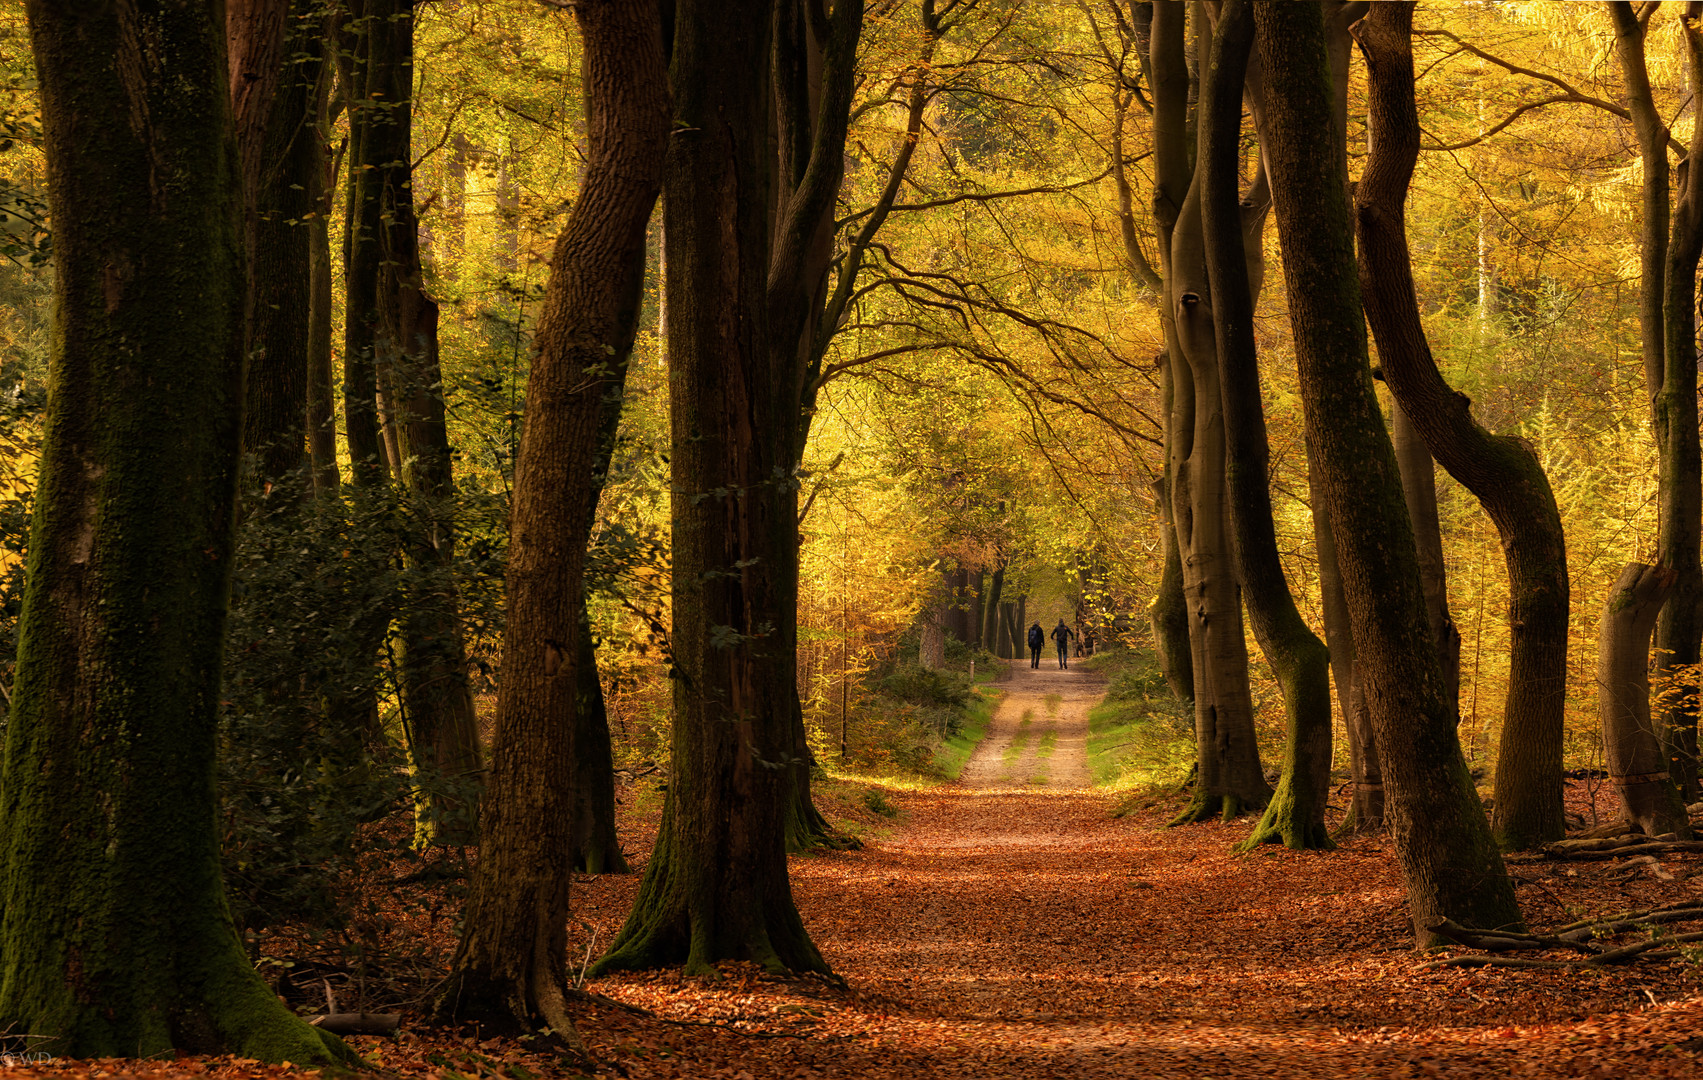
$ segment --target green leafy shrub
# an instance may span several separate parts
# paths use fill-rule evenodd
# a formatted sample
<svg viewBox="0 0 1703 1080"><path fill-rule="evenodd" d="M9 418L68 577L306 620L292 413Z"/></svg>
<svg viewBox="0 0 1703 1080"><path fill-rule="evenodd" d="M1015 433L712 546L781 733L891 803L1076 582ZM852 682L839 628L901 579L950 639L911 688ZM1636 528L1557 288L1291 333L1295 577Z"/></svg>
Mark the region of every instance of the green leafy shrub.
<svg viewBox="0 0 1703 1080"><path fill-rule="evenodd" d="M922 707L942 707L961 708L969 702L972 687L968 677L958 672L938 670L907 664L899 667L881 681L881 691L903 702Z"/></svg>

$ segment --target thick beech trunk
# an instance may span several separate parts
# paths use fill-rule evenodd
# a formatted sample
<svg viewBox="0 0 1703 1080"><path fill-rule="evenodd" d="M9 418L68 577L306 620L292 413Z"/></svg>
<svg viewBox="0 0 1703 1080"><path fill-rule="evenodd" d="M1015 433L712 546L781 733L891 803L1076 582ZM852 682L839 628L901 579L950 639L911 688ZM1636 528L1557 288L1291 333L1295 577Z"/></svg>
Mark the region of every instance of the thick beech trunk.
<svg viewBox="0 0 1703 1080"><path fill-rule="evenodd" d="M166 1057L180 1051L328 1065L353 1055L281 1005L249 963L225 905L216 822L215 762L222 647L234 538L244 345L243 228L238 156L232 133L221 3L71 3L40 0L27 6L39 84L54 233L55 314L52 378L0 792L0 1027L15 1047L69 1057Z"/></svg>
<svg viewBox="0 0 1703 1080"><path fill-rule="evenodd" d="M1334 154L1330 136L1331 94L1323 23L1316 4L1255 4L1256 44L1266 76L1269 163L1295 342L1308 448L1320 465L1345 585L1363 694L1378 738L1386 788L1386 810L1419 945L1432 943L1431 927L1446 917L1470 926L1508 926L1520 923L1519 908L1461 751L1427 622L1414 545L1393 453L1373 387L1352 244L1352 224L1341 160Z"/></svg>
<svg viewBox="0 0 1703 1080"><path fill-rule="evenodd" d="M595 496L594 465L613 369L623 367L632 347L641 306L646 230L659 188L669 120L660 17L654 5L588 0L574 9L584 37L584 84L587 89L589 158L581 194L556 245L528 386L527 420L516 471L501 685L478 861L463 934L436 1009L441 1017L483 1019L500 1026L544 1024L560 1033L573 1030L566 1014L566 940L576 807L572 780L577 727L573 722L589 665L583 601L585 551ZM679 302L670 313L678 321L690 321L690 304ZM679 364L688 351L678 344L669 353Z"/></svg>
<svg viewBox="0 0 1703 1080"><path fill-rule="evenodd" d="M1668 151L1671 134L1655 104L1646 66L1645 35L1653 7L1617 0L1608 4L1616 38L1616 53L1626 86L1626 100L1640 148L1643 188L1640 246L1640 328L1647 389L1658 450L1658 562L1677 575L1655 630L1653 665L1658 679L1670 685L1657 722L1682 791L1688 800L1698 797L1696 671L1703 634L1703 568L1698 559L1703 529L1703 463L1700 459L1696 335L1697 272L1703 249L1703 176L1694 168L1681 169L1677 193L1671 189ZM1679 27L1685 54L1688 87L1694 95L1703 89L1703 3L1687 3ZM1687 160L1695 163L1703 152L1703 124L1694 124Z"/></svg>
<svg viewBox="0 0 1703 1080"><path fill-rule="evenodd" d="M1187 110L1190 82L1184 46L1183 4L1163 0L1155 4L1151 35L1151 66L1154 84L1155 216L1168 246L1163 253L1163 320L1171 377L1171 400L1166 432L1168 481L1187 612L1199 768L1192 799L1172 823L1182 824L1221 815L1227 819L1266 805L1272 792L1263 775L1254 736L1241 598L1230 548L1226 505L1224 428L1201 225L1199 179L1188 159Z"/></svg>
<svg viewBox="0 0 1703 1080"><path fill-rule="evenodd" d="M1652 836L1673 832L1683 841L1693 838L1686 807L1670 771L1667 753L1651 715L1648 661L1651 633L1676 576L1670 568L1631 563L1624 568L1605 605L1599 631L1598 706L1608 770L1625 806L1627 819Z"/></svg>
<svg viewBox="0 0 1703 1080"><path fill-rule="evenodd" d="M1498 529L1509 570L1511 642L1509 683L1495 788L1495 833L1503 846L1524 850L1564 835L1561 775L1569 597L1565 542L1557 504L1533 447L1521 437L1492 435L1472 418L1468 400L1448 387L1434 363L1419 315L1406 236L1404 204L1419 147L1411 42L1412 4L1382 3L1361 24L1360 40L1370 73L1371 153L1355 196L1361 280L1368 319L1377 342L1385 378L1408 419L1441 464L1478 499ZM1451 626L1440 596L1426 595L1432 628ZM1444 700L1459 715L1445 671Z"/></svg>
<svg viewBox="0 0 1703 1080"><path fill-rule="evenodd" d="M1226 478L1233 554L1252 627L1283 691L1288 731L1281 780L1262 819L1243 847L1278 841L1293 849L1333 847L1323 820L1330 780L1331 702L1329 652L1303 620L1290 593L1279 554L1269 489L1269 455L1254 335L1254 301L1248 273L1248 246L1258 244L1267 204L1245 207L1240 188L1239 159L1244 74L1252 44L1252 14L1242 0L1221 3L1208 64L1202 78L1197 166L1200 171L1202 231L1207 264L1227 456Z"/></svg>
<svg viewBox="0 0 1703 1080"><path fill-rule="evenodd" d="M655 847L629 918L598 969L643 968L684 962L687 973L706 973L720 960L752 960L771 970L827 971L798 914L787 877L785 831L795 766L796 630L785 569L796 550L795 460L798 405L772 348L765 288L769 265L768 68L771 5L754 0L684 1L676 7L672 65L673 125L664 178L672 440L674 728L669 787Z"/></svg>

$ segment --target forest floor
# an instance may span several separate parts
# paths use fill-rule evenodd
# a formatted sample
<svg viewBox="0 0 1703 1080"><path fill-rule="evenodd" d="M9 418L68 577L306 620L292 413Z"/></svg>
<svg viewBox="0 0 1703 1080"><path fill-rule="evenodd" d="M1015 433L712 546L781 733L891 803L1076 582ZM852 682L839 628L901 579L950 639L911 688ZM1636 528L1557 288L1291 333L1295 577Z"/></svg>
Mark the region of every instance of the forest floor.
<svg viewBox="0 0 1703 1080"><path fill-rule="evenodd" d="M721 979L686 979L672 970L597 979L576 1015L592 1061L538 1054L506 1041L407 1028L398 1040L354 1039L368 1060L390 1075L442 1080L517 1080L590 1074L636 1078L1019 1077L1675 1077L1703 1077L1703 986L1698 963L1679 960L1598 971L1432 968L1415 952L1388 838L1356 838L1335 851L1230 853L1252 821L1165 828L1179 798L1156 798L1118 817L1119 800L1086 787L1086 710L1103 688L1091 674L1016 663L998 711L959 783L925 791L887 791L900 816L859 850L794 857L791 880L806 925L846 988L818 979L773 979L750 965L724 965ZM1534 927L1703 896L1703 863L1664 856L1670 881L1650 877L1646 864L1546 863L1515 866L1527 915ZM576 883L577 949L594 954L619 927L639 881L635 874ZM282 1070L224 1058L165 1062L53 1063L48 1074L257 1077ZM654 809L635 823L654 830Z"/></svg>

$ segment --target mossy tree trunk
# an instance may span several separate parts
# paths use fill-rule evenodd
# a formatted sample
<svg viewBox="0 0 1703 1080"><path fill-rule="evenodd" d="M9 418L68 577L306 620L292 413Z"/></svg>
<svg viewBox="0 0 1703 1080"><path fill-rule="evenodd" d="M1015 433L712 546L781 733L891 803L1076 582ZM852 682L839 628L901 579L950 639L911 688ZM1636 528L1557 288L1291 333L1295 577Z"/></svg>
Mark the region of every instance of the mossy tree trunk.
<svg viewBox="0 0 1703 1080"><path fill-rule="evenodd" d="M1673 832L1682 840L1691 840L1692 832L1685 804L1669 769L1665 747L1651 716L1648 655L1652 630L1677 574L1670 568L1631 563L1624 568L1605 605L1599 630L1598 707L1608 772L1622 800L1628 820L1653 836Z"/></svg>
<svg viewBox="0 0 1703 1080"><path fill-rule="evenodd" d="M669 786L655 847L628 920L597 970L644 968L683 963L688 973L707 973L719 960L750 960L772 970L827 971L793 903L786 863L785 836L795 750L796 629L786 570L796 550L796 443L798 399L789 391L791 364L778 371L765 294L770 251L767 131L772 104L768 83L772 6L759 0L686 0L676 7L672 58L673 124L664 176L671 426L674 718Z"/></svg>
<svg viewBox="0 0 1703 1080"><path fill-rule="evenodd" d="M1494 827L1499 841L1508 848L1526 849L1564 836L1561 774L1570 591L1564 537L1558 507L1536 452L1523 437L1493 435L1472 418L1469 401L1446 385L1432 357L1419 314L1406 235L1404 205L1420 143L1411 46L1412 4L1382 3L1363 21L1359 39L1368 65L1371 151L1355 196L1360 278L1385 377L1408 419L1437 460L1478 499L1497 528L1506 557L1510 591L1511 654L1507 696L1495 786ZM1440 597L1426 596L1433 630L1453 628ZM1446 677L1445 702L1459 712Z"/></svg>
<svg viewBox="0 0 1703 1080"><path fill-rule="evenodd" d="M1226 0L1220 8L1210 53L1203 73L1198 126L1202 229L1226 448L1226 478L1232 549L1251 625L1283 692L1288 730L1281 780L1260 822L1242 847L1277 841L1295 849L1333 847L1323 820L1329 793L1331 730L1329 651L1302 619L1289 590L1278 549L1269 489L1269 455L1254 335L1254 303L1248 268L1248 245L1258 243L1269 200L1249 208L1241 190L1239 163L1244 75L1252 46L1252 14L1242 0Z"/></svg>
<svg viewBox="0 0 1703 1080"><path fill-rule="evenodd" d="M214 773L222 643L232 562L242 403L244 276L239 164L232 128L221 3L40 3L27 5L39 84L54 230L55 329L49 404L0 794L0 1030L34 1050L75 1057L152 1057L182 1051L326 1064L350 1057L338 1040L309 1026L281 1005L247 960L226 906L220 872Z"/></svg>
<svg viewBox="0 0 1703 1080"><path fill-rule="evenodd" d="M1658 562L1677 575L1655 630L1653 665L1659 680L1670 683L1657 715L1671 767L1686 798L1699 796L1695 673L1703 637L1703 567L1698 558L1703 529L1703 468L1699 440L1697 333L1697 273L1703 250L1703 176L1696 168L1681 168L1676 192L1671 181L1668 147L1672 135L1655 103L1645 63L1647 23L1657 8L1618 0L1607 4L1615 34L1615 51L1625 84L1625 97L1639 145L1642 170L1639 318L1646 386L1658 450ZM1689 90L1703 94L1703 8L1692 2L1679 22ZM1694 125L1686 160L1695 163L1703 152L1703 124Z"/></svg>
<svg viewBox="0 0 1703 1080"><path fill-rule="evenodd" d="M527 391L527 417L516 473L501 684L478 860L461 940L436 1006L441 1019L478 1019L498 1028L528 1027L541 1022L559 1033L573 1030L565 1011L567 928L573 851L575 716L587 664L583 600L585 554L596 491L596 457L614 371L623 368L632 348L641 306L647 227L660 185L669 118L660 13L653 4L587 0L574 8L584 39L584 81L588 97L588 162L581 194L556 245ZM691 306L676 302L669 313L674 324L687 317ZM691 264L682 256L670 269Z"/></svg>
<svg viewBox="0 0 1703 1080"><path fill-rule="evenodd" d="M1331 91L1323 22L1318 4L1254 4L1257 49L1266 77L1267 149L1297 358L1308 451L1320 464L1342 571L1365 700L1377 735L1386 788L1386 812L1405 883L1417 942L1426 946L1436 940L1431 928L1447 917L1471 926L1512 926L1521 922L1518 905L1461 751L1426 618L1415 549L1393 452L1373 388L1352 240L1352 221L1342 164L1330 137Z"/></svg>

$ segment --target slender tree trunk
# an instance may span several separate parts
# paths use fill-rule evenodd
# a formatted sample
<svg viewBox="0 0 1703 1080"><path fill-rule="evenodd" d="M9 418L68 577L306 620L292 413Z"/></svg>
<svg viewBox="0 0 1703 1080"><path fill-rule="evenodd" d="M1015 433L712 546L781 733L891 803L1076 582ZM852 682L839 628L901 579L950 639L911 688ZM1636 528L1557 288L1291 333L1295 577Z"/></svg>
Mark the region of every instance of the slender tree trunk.
<svg viewBox="0 0 1703 1080"><path fill-rule="evenodd" d="M1617 581L1604 608L1599 635L1598 706L1608 770L1624 804L1627 819L1652 836L1673 833L1686 840L1693 836L1685 804L1670 772L1666 749L1651 717L1648 660L1651 632L1676 575L1670 568L1629 563Z"/></svg>
<svg viewBox="0 0 1703 1080"><path fill-rule="evenodd" d="M1677 192L1671 191L1667 150L1670 133L1655 105L1646 69L1645 35L1652 8L1637 10L1624 0L1608 3L1631 117L1639 143L1643 178L1643 213L1640 225L1640 323L1646 379L1659 455L1659 509L1658 562L1677 574L1655 631L1654 669L1669 691L1657 722L1685 797L1698 797L1696 688L1695 672L1703 636L1703 568L1698 559L1703 527L1703 463L1700 459L1697 390L1696 306L1698 265L1703 252L1703 180L1693 168L1682 171ZM1688 3L1680 23L1689 87L1695 94L1703 90L1703 3ZM1698 161L1703 150L1703 124L1694 125L1687 161Z"/></svg>
<svg viewBox="0 0 1703 1080"><path fill-rule="evenodd" d="M1150 607L1150 617L1156 652L1164 678L1173 695L1178 701L1192 706L1194 693L1192 660L1188 640L1188 614L1183 592L1183 573L1168 484L1164 477L1154 484L1156 500L1161 509L1161 539L1163 554L1163 569L1158 591ZM1162 353L1162 398L1167 415L1173 392L1169 361Z"/></svg>
<svg viewBox="0 0 1703 1080"><path fill-rule="evenodd" d="M309 237L309 325L308 329L306 426L315 493L323 496L337 491L341 483L337 458L333 378L332 321L333 287L329 221L336 181L336 165L328 146L331 118L329 105L333 65L321 64L315 99L314 165L308 185L312 213L306 225Z"/></svg>
<svg viewBox="0 0 1703 1080"><path fill-rule="evenodd" d="M786 813L793 790L796 632L784 570L796 549L797 508L793 475L799 402L775 368L765 291L769 256L768 140L746 136L767 130L770 5L752 0L685 0L676 7L672 66L674 111L664 179L672 442L675 711L670 783L655 847L629 918L597 970L642 968L684 962L687 974L707 973L720 960L750 960L774 971L827 971L793 904L785 856Z"/></svg>
<svg viewBox="0 0 1703 1080"><path fill-rule="evenodd" d="M979 588L976 594L973 624L975 629L971 630L972 622L965 595L967 572L961 567L945 572L945 581L949 596L947 613L946 632L952 637L962 642L973 643L979 641L982 615L981 592Z"/></svg>
<svg viewBox="0 0 1703 1080"><path fill-rule="evenodd" d="M1436 489L1434 460L1420 432L1409 418L1398 397L1391 406L1391 435L1410 520L1413 524L1429 625L1436 643L1443 676L1445 698L1459 715L1459 701L1461 637L1447 604L1446 565L1443 549Z"/></svg>
<svg viewBox="0 0 1703 1080"><path fill-rule="evenodd" d="M220 3L73 3L33 0L27 7L38 80L53 219L55 302L51 389L0 787L0 1029L32 1050L68 1057L170 1057L174 1051L325 1065L353 1058L335 1038L307 1025L279 1003L248 961L229 914L221 878L215 773L222 651L234 542L244 351L243 214L238 154L232 134L223 7Z"/></svg>
<svg viewBox="0 0 1703 1080"><path fill-rule="evenodd" d="M984 622L978 633L978 644L987 651L997 655L999 620L999 614L1005 571L1003 563L993 571L983 603Z"/></svg>
<svg viewBox="0 0 1703 1080"><path fill-rule="evenodd" d="M1467 398L1450 390L1435 367L1419 316L1406 237L1404 204L1419 146L1411 48L1411 3L1378 3L1362 25L1360 40L1370 73L1371 152L1356 194L1360 278L1385 377L1412 425L1446 470L1478 498L1497 528L1507 560L1510 592L1511 648L1509 682L1495 789L1495 832L1505 847L1529 848L1564 835L1561 773L1570 589L1559 509L1534 449L1522 437L1493 435L1472 419ZM1432 626L1450 625L1440 597L1426 596ZM1445 670L1445 702L1458 719L1458 702L1449 700L1450 681Z"/></svg>
<svg viewBox="0 0 1703 1080"><path fill-rule="evenodd" d="M1240 188L1239 159L1242 89L1253 36L1252 14L1242 0L1221 3L1199 107L1199 154L1203 243L1208 274L1227 456L1226 478L1233 553L1251 624L1283 691L1288 733L1281 781L1262 819L1243 847L1278 841L1293 849L1333 847L1323 820L1330 780L1331 710L1329 652L1304 622L1289 590L1279 555L1269 489L1269 455L1254 336L1254 299L1250 287L1245 229L1253 245L1259 242L1260 228L1248 229L1248 216L1263 224L1266 207L1245 208Z"/></svg>
<svg viewBox="0 0 1703 1080"><path fill-rule="evenodd" d="M559 1033L573 1031L566 1011L566 943L575 799L572 782L576 727L573 723L587 665L583 616L584 560L595 492L592 475L613 364L623 366L633 344L641 305L647 224L658 192L668 128L667 86L659 13L651 4L588 0L574 8L584 39L584 84L587 89L589 159L582 191L556 247L528 385L528 413L516 473L501 687L476 874L451 974L436 1003L440 1018L480 1018L496 1025L529 1027L540 1021Z"/></svg>
<svg viewBox="0 0 1703 1080"><path fill-rule="evenodd" d="M968 625L973 625L978 628L977 634L979 639L979 630L984 618L984 603L987 580L986 570L978 569L974 576L974 587L973 602L968 609L971 621ZM968 642L969 636L966 626L965 631L958 640ZM961 614L965 609L961 602L958 607L952 610Z"/></svg>
<svg viewBox="0 0 1703 1080"><path fill-rule="evenodd" d="M1473 927L1519 925L1518 905L1462 754L1427 624L1415 550L1393 453L1373 388L1352 245L1352 222L1342 165L1332 148L1330 75L1320 10L1315 4L1255 4L1256 44L1266 77L1269 161L1297 357L1309 454L1319 460L1343 573L1363 691L1378 739L1386 786L1386 808L1419 945L1434 941L1433 927L1446 917Z"/></svg>

